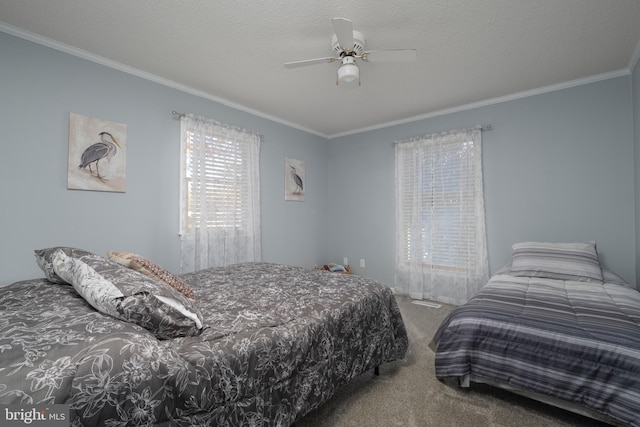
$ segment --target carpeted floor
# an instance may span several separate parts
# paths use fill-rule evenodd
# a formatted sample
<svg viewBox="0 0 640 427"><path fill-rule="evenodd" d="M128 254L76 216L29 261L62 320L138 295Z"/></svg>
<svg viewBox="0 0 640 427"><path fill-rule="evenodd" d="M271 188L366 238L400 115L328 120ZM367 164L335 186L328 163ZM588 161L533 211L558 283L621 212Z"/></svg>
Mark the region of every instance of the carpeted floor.
<svg viewBox="0 0 640 427"><path fill-rule="evenodd" d="M409 336L410 344L406 359L380 366L380 375L376 377L372 371L365 373L340 390L331 400L296 423L294 427L389 427L393 426L412 427L432 426L481 427L487 426L498 427L516 426L521 427L564 427L568 426L593 427L606 425L597 421L485 385L473 385L469 390L443 384L434 377L434 354L428 345L440 323L454 306L444 305L438 309L412 304L409 298L396 296Z"/></svg>

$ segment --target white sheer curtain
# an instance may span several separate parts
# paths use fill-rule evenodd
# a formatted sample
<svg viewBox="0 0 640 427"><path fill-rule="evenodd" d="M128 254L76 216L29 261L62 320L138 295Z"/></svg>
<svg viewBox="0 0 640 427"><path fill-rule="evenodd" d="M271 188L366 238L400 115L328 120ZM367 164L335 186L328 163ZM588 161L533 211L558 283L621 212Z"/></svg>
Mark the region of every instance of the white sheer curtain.
<svg viewBox="0 0 640 427"><path fill-rule="evenodd" d="M484 204L482 177L481 128L475 128L437 134L395 142L396 204L396 261L395 290L416 299L428 299L458 305L463 304L487 282L489 269L486 244Z"/></svg>
<svg viewBox="0 0 640 427"><path fill-rule="evenodd" d="M180 223L181 247L181 272L188 272L206 268L261 260L259 152L262 138L259 134L188 114L181 117L181 200Z"/></svg>

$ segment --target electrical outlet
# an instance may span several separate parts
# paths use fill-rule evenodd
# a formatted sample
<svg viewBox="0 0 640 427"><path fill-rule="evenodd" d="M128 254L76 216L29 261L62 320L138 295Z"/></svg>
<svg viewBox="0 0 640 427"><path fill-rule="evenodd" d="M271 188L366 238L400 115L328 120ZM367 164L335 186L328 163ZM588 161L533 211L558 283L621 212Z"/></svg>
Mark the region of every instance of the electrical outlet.
<svg viewBox="0 0 640 427"><path fill-rule="evenodd" d="M348 259L349 258L345 257L343 259L343 266L349 265L348 264Z"/></svg>
<svg viewBox="0 0 640 427"><path fill-rule="evenodd" d="M363 268L365 267L365 261L364 259L360 259L360 267Z"/></svg>

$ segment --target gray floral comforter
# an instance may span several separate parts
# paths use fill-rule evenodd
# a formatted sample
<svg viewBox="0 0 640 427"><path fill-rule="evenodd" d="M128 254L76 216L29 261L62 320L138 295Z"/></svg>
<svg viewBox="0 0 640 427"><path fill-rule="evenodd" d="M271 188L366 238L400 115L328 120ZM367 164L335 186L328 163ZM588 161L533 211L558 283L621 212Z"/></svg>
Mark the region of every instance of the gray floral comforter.
<svg viewBox="0 0 640 427"><path fill-rule="evenodd" d="M388 287L374 281L360 277L265 263L250 263L190 273L181 277L196 291L197 304L203 313L205 329L199 336L160 341L144 329L97 312L80 297L71 286L51 283L44 279L22 281L0 289L0 404L68 403L73 425L100 426L149 425L156 424L187 426L210 425L240 426L244 425L287 426L330 398L339 387L358 375L383 363L403 358L408 346L407 334L395 299Z"/></svg>

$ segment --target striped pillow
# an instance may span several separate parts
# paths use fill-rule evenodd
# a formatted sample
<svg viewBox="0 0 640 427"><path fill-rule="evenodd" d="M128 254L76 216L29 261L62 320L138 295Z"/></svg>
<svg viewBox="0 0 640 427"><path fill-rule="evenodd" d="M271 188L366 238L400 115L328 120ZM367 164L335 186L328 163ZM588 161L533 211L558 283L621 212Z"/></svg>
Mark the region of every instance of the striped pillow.
<svg viewBox="0 0 640 427"><path fill-rule="evenodd" d="M598 282L603 283L603 274L596 248L595 242L571 243L522 242L512 245L512 256L511 275L523 277L536 277L587 282Z"/></svg>

